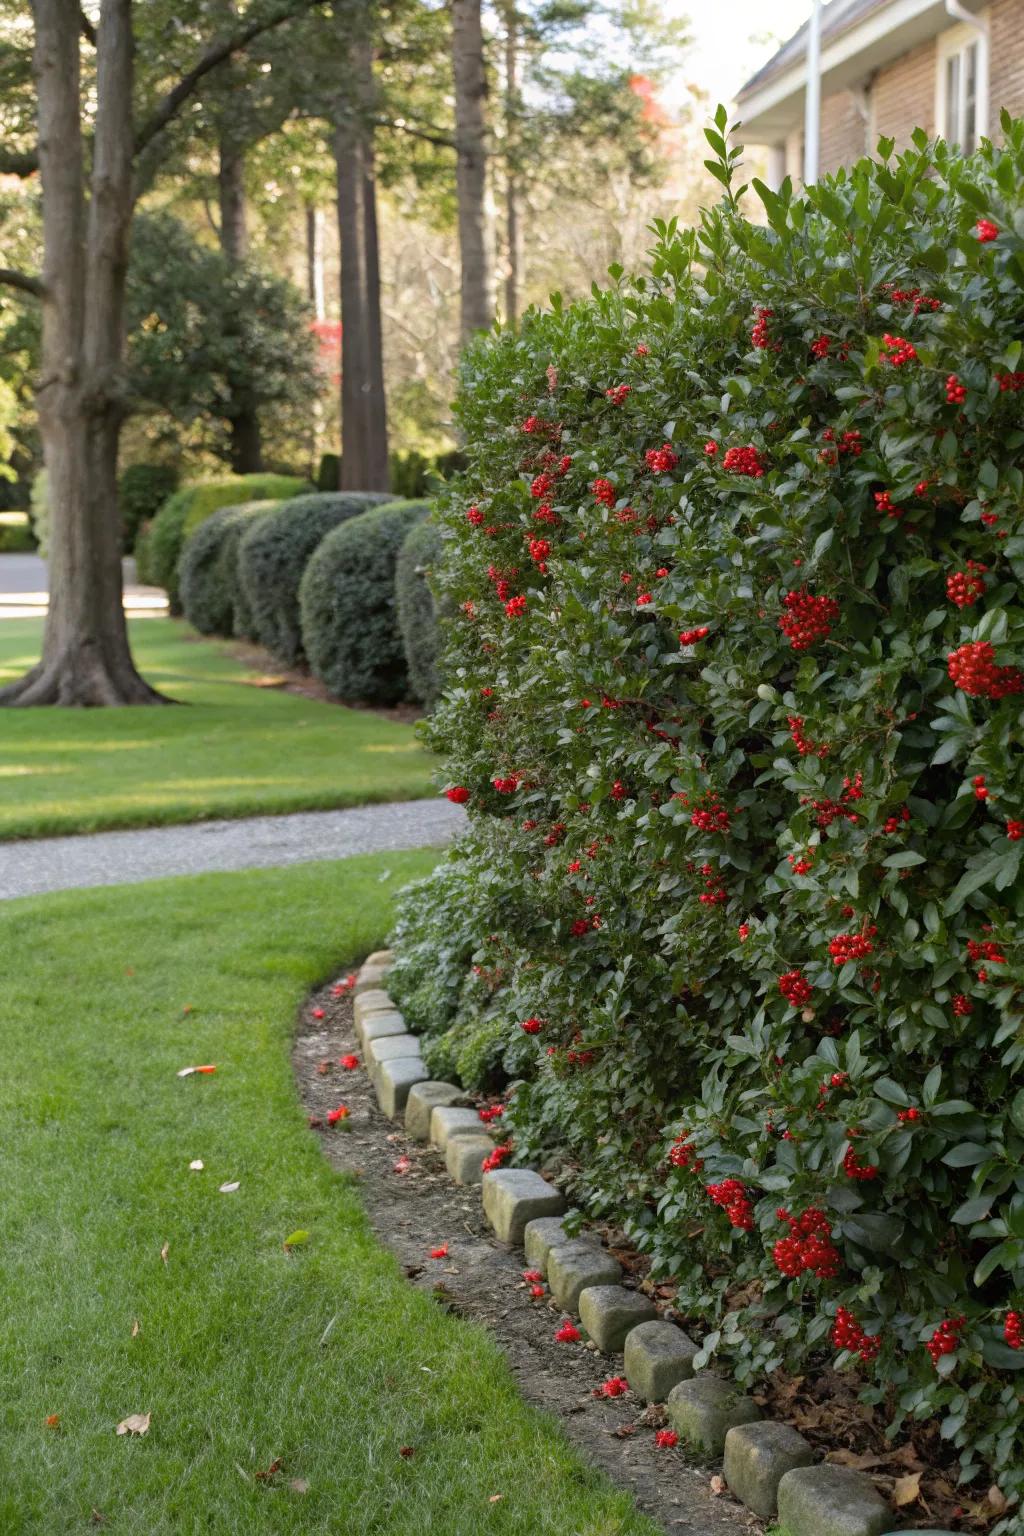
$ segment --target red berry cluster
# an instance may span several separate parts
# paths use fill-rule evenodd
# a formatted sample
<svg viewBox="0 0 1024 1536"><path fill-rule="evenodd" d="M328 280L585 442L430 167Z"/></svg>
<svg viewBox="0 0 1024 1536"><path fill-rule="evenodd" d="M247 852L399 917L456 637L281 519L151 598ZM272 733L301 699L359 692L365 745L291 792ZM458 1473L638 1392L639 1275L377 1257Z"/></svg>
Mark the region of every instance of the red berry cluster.
<svg viewBox="0 0 1024 1536"><path fill-rule="evenodd" d="M1024 836L1024 820L1012 819L1008 819L1006 823L1006 835L1008 840L1015 841L1021 840Z"/></svg>
<svg viewBox="0 0 1024 1536"><path fill-rule="evenodd" d="M706 638L709 633L709 628L706 626L698 626L698 627L681 632L679 636L679 641L680 645L685 646L691 645Z"/></svg>
<svg viewBox="0 0 1024 1536"><path fill-rule="evenodd" d="M979 243L987 243L993 241L998 237L999 231L998 226L988 218L979 218L975 225L975 230Z"/></svg>
<svg viewBox="0 0 1024 1536"><path fill-rule="evenodd" d="M830 633L831 625L839 616L839 605L832 597L816 596L809 593L805 587L797 591L787 593L782 603L787 612L779 619L779 627L789 640L792 648L798 651L808 649L819 640L827 639Z"/></svg>
<svg viewBox="0 0 1024 1536"><path fill-rule="evenodd" d="M817 744L803 733L804 718L796 715L787 717L791 738L800 756L816 756L820 758L827 756L830 750L830 744L826 743Z"/></svg>
<svg viewBox="0 0 1024 1536"><path fill-rule="evenodd" d="M616 488L611 481L603 477L598 477L592 483L590 487L591 492L597 502L612 507L617 499Z"/></svg>
<svg viewBox="0 0 1024 1536"><path fill-rule="evenodd" d="M925 1344L932 1361L937 1367L940 1357L954 1353L959 1343L959 1333L966 1323L966 1316L943 1320L935 1330L932 1336Z"/></svg>
<svg viewBox="0 0 1024 1536"><path fill-rule="evenodd" d="M705 888L698 896L699 903L710 906L725 904L728 898L728 893L722 877L708 862L700 867L700 873L703 879Z"/></svg>
<svg viewBox="0 0 1024 1536"><path fill-rule="evenodd" d="M883 343L882 360L896 367L902 366L909 362L916 361L918 356L915 347L906 338L885 333L883 337Z"/></svg>
<svg viewBox="0 0 1024 1536"><path fill-rule="evenodd" d="M475 505L469 508L466 514L467 520L474 526L479 526L483 524L485 520L483 512Z"/></svg>
<svg viewBox="0 0 1024 1536"><path fill-rule="evenodd" d="M612 1377L593 1390L592 1395L596 1398L615 1398L621 1396L629 1390L629 1383L625 1377Z"/></svg>
<svg viewBox="0 0 1024 1536"><path fill-rule="evenodd" d="M549 503L543 502L532 514L532 520L554 526L560 521L559 517L553 510Z"/></svg>
<svg viewBox="0 0 1024 1536"><path fill-rule="evenodd" d="M902 514L902 508L893 504L890 493L888 490L874 493L876 508L879 512L885 512L890 519L898 519Z"/></svg>
<svg viewBox="0 0 1024 1536"><path fill-rule="evenodd" d="M838 934L829 943L829 952L835 965L841 966L852 960L864 958L875 950L871 940L878 930L873 924L863 932L851 934Z"/></svg>
<svg viewBox="0 0 1024 1536"><path fill-rule="evenodd" d="M636 606L641 607L649 605L653 600L653 595L649 592L640 592L636 599Z"/></svg>
<svg viewBox="0 0 1024 1536"><path fill-rule="evenodd" d="M985 582L982 574L988 569L985 565L968 559L966 571L954 571L947 576L946 587L947 597L960 609L972 606L985 593Z"/></svg>
<svg viewBox="0 0 1024 1536"><path fill-rule="evenodd" d="M612 404L616 406L622 405L631 392L631 386L628 384L621 384L609 388L605 390L605 394Z"/></svg>
<svg viewBox="0 0 1024 1536"><path fill-rule="evenodd" d="M504 1114L505 1106L499 1103L488 1107L483 1107L478 1110L478 1115L480 1120L485 1123L489 1123L496 1119L501 1118Z"/></svg>
<svg viewBox="0 0 1024 1536"><path fill-rule="evenodd" d="M973 776L972 785L975 798L980 801L986 801L989 797L989 791L987 787L985 775L980 774Z"/></svg>
<svg viewBox="0 0 1024 1536"><path fill-rule="evenodd" d="M914 315L918 314L922 309L934 312L942 308L941 301L923 294L920 289L916 287L904 291L892 284L881 284L882 288L889 290L889 297L894 305L913 305Z"/></svg>
<svg viewBox="0 0 1024 1536"><path fill-rule="evenodd" d="M962 404L966 400L967 389L955 373L951 373L945 380L946 402L952 404Z"/></svg>
<svg viewBox="0 0 1024 1536"><path fill-rule="evenodd" d="M833 1345L839 1350L846 1350L857 1353L865 1363L875 1359L881 1346L881 1336L866 1334L852 1312L841 1306L837 1308L835 1323L831 1334Z"/></svg>
<svg viewBox="0 0 1024 1536"><path fill-rule="evenodd" d="M751 1200L743 1184L736 1179L730 1178L719 1183L706 1185L706 1192L714 1203L725 1210L732 1225L741 1230L749 1231L753 1229L753 1213Z"/></svg>
<svg viewBox="0 0 1024 1536"><path fill-rule="evenodd" d="M830 338L826 335L822 334L811 343L809 350L814 357L822 360L828 357L831 344Z"/></svg>
<svg viewBox="0 0 1024 1536"><path fill-rule="evenodd" d="M621 780L616 779L613 783L610 792L610 797L612 800L619 801L626 797L627 792L626 788Z"/></svg>
<svg viewBox="0 0 1024 1536"><path fill-rule="evenodd" d="M709 790L702 795L700 806L691 809L691 825L700 831L727 834L731 828L730 812L721 803L717 791ZM683 791L674 797L689 805L689 796Z"/></svg>
<svg viewBox="0 0 1024 1536"><path fill-rule="evenodd" d="M481 1162L481 1169L485 1172L497 1169L511 1156L513 1149L509 1142L494 1148Z"/></svg>
<svg viewBox="0 0 1024 1536"><path fill-rule="evenodd" d="M960 1017L967 1017L973 1015L973 1005L970 1000L966 995L961 993L954 996L952 1006L954 1015Z"/></svg>
<svg viewBox="0 0 1024 1536"><path fill-rule="evenodd" d="M920 1119L921 1113L919 1109L913 1106L897 1111L897 1120L902 1123L914 1122Z"/></svg>
<svg viewBox="0 0 1024 1536"><path fill-rule="evenodd" d="M464 786L452 786L445 791L446 797L452 802L458 804L465 804L470 798L470 792L468 788Z"/></svg>
<svg viewBox="0 0 1024 1536"><path fill-rule="evenodd" d="M704 445L704 453L707 458L712 459L717 456L719 450L719 446L717 442L713 440L707 440Z"/></svg>
<svg viewBox="0 0 1024 1536"><path fill-rule="evenodd" d="M517 595L506 602L505 607L506 616L511 619L520 617L526 612L527 606L527 600L525 596Z"/></svg>
<svg viewBox="0 0 1024 1536"><path fill-rule="evenodd" d="M1024 371L1015 371L1013 372L1003 372L996 375L1000 392L1018 392L1024 388Z"/></svg>
<svg viewBox="0 0 1024 1536"><path fill-rule="evenodd" d="M794 969L785 973L778 978L778 989L791 1005L799 1007L807 1003L812 994L811 986L799 970Z"/></svg>
<svg viewBox="0 0 1024 1536"><path fill-rule="evenodd" d="M795 1279L808 1272L821 1279L835 1278L839 1271L840 1254L831 1241L832 1228L823 1211L811 1206L798 1218L781 1209L776 1212L777 1218L788 1223L791 1235L776 1242L773 1248L773 1258L776 1266L785 1277Z"/></svg>
<svg viewBox="0 0 1024 1536"><path fill-rule="evenodd" d="M850 809L847 803L862 798L862 775L858 772L852 781L847 778L844 782L845 786L839 802L827 797L811 802L817 825L824 830L831 826L835 820L845 819L854 824L858 821L858 814ZM801 803L808 803L807 797L803 797Z"/></svg>
<svg viewBox="0 0 1024 1536"><path fill-rule="evenodd" d="M514 774L507 777L495 777L492 781L492 785L497 792L503 794L512 794L517 790L520 782L520 775Z"/></svg>
<svg viewBox="0 0 1024 1536"><path fill-rule="evenodd" d="M967 642L947 655L948 675L957 688L971 696L998 699L1024 692L1024 673L1014 666L996 666L994 659L994 648L989 641Z"/></svg>
<svg viewBox="0 0 1024 1536"><path fill-rule="evenodd" d="M751 332L751 342L753 347L757 349L768 349L773 346L768 323L774 315L774 311L769 308L758 308L756 312L757 318ZM777 343L774 349L778 349Z"/></svg>
<svg viewBox="0 0 1024 1536"><path fill-rule="evenodd" d="M882 829L885 834L891 835L900 831L911 819L911 814L907 806L903 805L887 817Z"/></svg>
<svg viewBox="0 0 1024 1536"><path fill-rule="evenodd" d="M554 1335L556 1341L561 1342L578 1342L582 1339L580 1332L570 1320L565 1320Z"/></svg>
<svg viewBox="0 0 1024 1536"><path fill-rule="evenodd" d="M679 461L678 456L673 450L670 444L666 442L658 449L646 450L645 459L648 468L654 473L667 473L675 469Z"/></svg>
<svg viewBox="0 0 1024 1536"><path fill-rule="evenodd" d="M702 1159L697 1156L696 1150L689 1141L689 1132L682 1132L675 1140L668 1154L668 1160L673 1166L692 1172L699 1172L704 1166Z"/></svg>
<svg viewBox="0 0 1024 1536"><path fill-rule="evenodd" d="M547 574L547 558L551 550L550 542L542 538L530 538L528 546L530 556L540 574Z"/></svg>
<svg viewBox="0 0 1024 1536"><path fill-rule="evenodd" d="M536 1035L544 1028L544 1021L537 1017L532 1016L521 1022L520 1027L526 1035Z"/></svg>
<svg viewBox="0 0 1024 1536"><path fill-rule="evenodd" d="M1004 1324L1004 1340L1012 1350L1020 1350L1024 1345L1024 1318L1019 1312L1009 1311Z"/></svg>
<svg viewBox="0 0 1024 1536"><path fill-rule="evenodd" d="M984 959L990 963L1001 964L1007 964L1007 958L997 942L990 940L968 940L967 947L969 958L973 961Z"/></svg>
<svg viewBox="0 0 1024 1536"><path fill-rule="evenodd" d="M753 478L762 478L766 467L761 461L758 449L752 445L728 448L723 460L723 467L726 471Z"/></svg>
<svg viewBox="0 0 1024 1536"><path fill-rule="evenodd" d="M531 496L536 499L543 499L550 495L555 485L555 477L549 473L543 472L534 477L531 483Z"/></svg>
<svg viewBox="0 0 1024 1536"><path fill-rule="evenodd" d="M862 1162L851 1145L847 1150L843 1162L844 1172L849 1179L862 1182L874 1180L879 1174L878 1166Z"/></svg>
<svg viewBox="0 0 1024 1536"><path fill-rule="evenodd" d="M487 569L488 580L494 585L497 599L505 604L511 595L511 582L519 573L519 567L513 567L501 569L492 564Z"/></svg>
<svg viewBox="0 0 1024 1536"><path fill-rule="evenodd" d="M792 868L794 874L798 876L804 876L812 870L814 862L814 856L812 851L808 850L805 854L801 855L792 854L788 855L788 861Z"/></svg>

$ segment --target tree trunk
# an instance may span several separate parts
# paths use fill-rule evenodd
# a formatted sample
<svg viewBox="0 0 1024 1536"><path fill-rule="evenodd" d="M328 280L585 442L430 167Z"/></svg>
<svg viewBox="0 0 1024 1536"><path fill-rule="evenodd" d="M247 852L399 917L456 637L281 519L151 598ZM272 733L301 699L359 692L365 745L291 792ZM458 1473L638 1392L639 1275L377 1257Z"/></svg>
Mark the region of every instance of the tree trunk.
<svg viewBox="0 0 1024 1536"><path fill-rule="evenodd" d="M228 133L222 131L219 140L218 184L220 221L220 243L223 254L232 267L237 267L247 258L249 246L248 237L244 153L233 141ZM230 459L233 474L259 473L263 468L261 430L256 403L250 396L239 393L229 403Z"/></svg>
<svg viewBox="0 0 1024 1536"><path fill-rule="evenodd" d="M455 106L456 182L461 273L461 329L464 342L476 331L490 327L494 314L491 266L489 259L486 199L487 164L485 106L487 91L484 63L480 0L452 0L452 54Z"/></svg>
<svg viewBox="0 0 1024 1536"><path fill-rule="evenodd" d="M132 204L132 55L131 0L103 0L97 38L97 96L91 200L87 226L82 165L78 0L35 0L35 66L44 227L42 376L39 391L39 416L52 505L49 603L41 661L24 678L0 691L0 703L99 705L159 702L161 698L140 678L131 659L123 610L116 469L123 404L121 394L124 288Z"/></svg>
<svg viewBox="0 0 1024 1536"><path fill-rule="evenodd" d="M512 327L518 319L519 278L521 261L521 243L519 213L519 185L516 160L519 111L518 55L518 27L515 6L512 2L505 9L505 68L506 79L505 124L506 182L505 187L507 262L505 286L505 324Z"/></svg>
<svg viewBox="0 0 1024 1536"><path fill-rule="evenodd" d="M372 46L368 41L348 45L357 87L356 110L347 101L340 108L333 139L337 178L337 207L341 261L341 319L342 327L341 388L342 444L341 489L388 490L389 474L381 337L379 260L373 146L367 121L372 91Z"/></svg>
<svg viewBox="0 0 1024 1536"><path fill-rule="evenodd" d="M234 146L227 135L222 133L219 144L218 185L220 220L220 244L224 255L233 266L237 266L248 257L247 207L244 176L245 166L244 153Z"/></svg>
<svg viewBox="0 0 1024 1536"><path fill-rule="evenodd" d="M326 313L324 275L323 242L323 217L320 208L312 204L307 204L306 213L307 297L317 320L324 320Z"/></svg>

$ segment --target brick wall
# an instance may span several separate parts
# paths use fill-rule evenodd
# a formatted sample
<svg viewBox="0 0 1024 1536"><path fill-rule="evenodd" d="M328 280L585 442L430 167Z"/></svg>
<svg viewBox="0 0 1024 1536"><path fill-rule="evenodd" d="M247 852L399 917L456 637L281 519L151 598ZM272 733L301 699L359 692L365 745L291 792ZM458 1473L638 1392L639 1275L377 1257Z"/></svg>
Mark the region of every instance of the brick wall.
<svg viewBox="0 0 1024 1536"><path fill-rule="evenodd" d="M907 147L913 130L920 126L931 137L935 132L936 45L929 40L878 72L873 82L872 89L874 144L881 137L893 137L897 150Z"/></svg>
<svg viewBox="0 0 1024 1536"><path fill-rule="evenodd" d="M826 97L822 102L820 136L820 169L823 174L833 172L843 165L850 165L863 155L868 148L867 126L856 105L853 95L846 90ZM1024 6L1024 0L1013 0L1013 3Z"/></svg>
<svg viewBox="0 0 1024 1536"><path fill-rule="evenodd" d="M993 0L989 13L990 29L989 71L990 77L989 104L989 136L999 139L999 112L1004 107L1015 116L1024 115L1024 0Z"/></svg>

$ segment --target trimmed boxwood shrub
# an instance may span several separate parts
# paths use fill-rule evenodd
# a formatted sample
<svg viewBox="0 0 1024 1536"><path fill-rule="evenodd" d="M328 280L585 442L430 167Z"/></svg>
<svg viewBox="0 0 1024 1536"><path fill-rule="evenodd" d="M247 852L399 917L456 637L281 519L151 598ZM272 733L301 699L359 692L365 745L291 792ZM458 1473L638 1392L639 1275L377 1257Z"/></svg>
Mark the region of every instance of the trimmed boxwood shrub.
<svg viewBox="0 0 1024 1536"><path fill-rule="evenodd" d="M408 680L402 639L396 616L395 573L399 550L413 525L427 514L427 503L407 500L378 507L338 527L326 537L307 566L299 592L303 645L313 674L342 699L390 705L408 696Z"/></svg>
<svg viewBox="0 0 1024 1536"><path fill-rule="evenodd" d="M252 636L286 666L295 666L304 656L300 622L299 587L308 561L327 534L340 523L359 516L369 507L388 500L386 493L360 492L309 494L284 502L244 534L238 550L239 573L251 617Z"/></svg>
<svg viewBox="0 0 1024 1536"><path fill-rule="evenodd" d="M441 639L437 605L428 580L429 573L441 556L442 540L439 528L432 521L422 521L413 526L402 545L396 566L395 589L397 616L407 668L410 692L415 699L432 708L440 691L438 664Z"/></svg>
<svg viewBox="0 0 1024 1536"><path fill-rule="evenodd" d="M240 626L248 622L248 613L238 611L241 586L238 576L237 559L240 540L253 521L276 507L278 502L262 500L221 508L210 516L185 542L179 566L181 599L185 617L200 633L230 636L244 632Z"/></svg>
<svg viewBox="0 0 1024 1536"><path fill-rule="evenodd" d="M424 1022L448 1052L499 1020L503 1037L490 1056L518 1086L505 1117L517 1159L561 1162L576 1203L625 1227L703 1340L698 1365L721 1355L742 1382L834 1362L894 1424L930 1419L967 1482L996 1480L1011 1508L995 1529L1021 1532L1024 1272L1024 752L1024 470L1024 124L1003 119L1004 143L964 160L941 144L865 161L797 196L755 184L767 223L748 222L731 194L734 158L719 131L708 134L728 197L689 233L661 224L651 272L473 345L459 411L471 466L440 501L447 551L438 583L455 616L445 663L449 686L428 731L472 824L448 864L405 900L391 990L401 1004L421 996L440 930L457 935L465 974L428 991Z"/></svg>
<svg viewBox="0 0 1024 1536"><path fill-rule="evenodd" d="M121 517L123 546L126 552L131 553L142 525L155 517L161 506L176 491L180 477L179 470L175 465L155 463L142 463L128 466L120 476L118 488L119 509Z"/></svg>
<svg viewBox="0 0 1024 1536"><path fill-rule="evenodd" d="M305 489L307 483L298 478L271 474L250 474L197 482L181 488L164 503L146 531L140 556L144 579L164 588L167 593L171 613L181 613L178 566L185 539L208 517L221 507L255 499L279 500L295 496Z"/></svg>

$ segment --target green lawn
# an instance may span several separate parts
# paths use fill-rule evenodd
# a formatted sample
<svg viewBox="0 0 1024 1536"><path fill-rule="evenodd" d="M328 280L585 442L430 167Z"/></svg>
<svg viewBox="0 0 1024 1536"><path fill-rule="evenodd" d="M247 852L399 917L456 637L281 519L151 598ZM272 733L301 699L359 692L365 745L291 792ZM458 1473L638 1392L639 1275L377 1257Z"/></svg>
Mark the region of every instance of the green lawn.
<svg viewBox="0 0 1024 1536"><path fill-rule="evenodd" d="M143 618L131 625L132 642L140 668L151 683L188 707L96 710L39 709L3 711L0 735L0 839L357 804L432 794L432 759L417 743L412 726L252 684L253 674L232 659L219 644L197 638L184 622ZM41 619L0 620L0 684L21 675L37 658L41 639Z"/></svg>
<svg viewBox="0 0 1024 1536"><path fill-rule="evenodd" d="M0 1529L7 1536L58 1536L89 1531L94 1509L116 1536L372 1536L658 1536L655 1527L574 1454L554 1422L522 1402L498 1349L483 1331L446 1313L408 1283L368 1230L355 1183L331 1171L296 1099L288 1053L296 1010L308 987L385 939L393 889L429 868L434 854L414 853L58 895L0 904L0 1186L4 1190L0 1277ZM153 1415L145 1438L117 1437L117 1422L136 1412ZM179 1066L215 1062L217 1074L177 1079ZM281 1241L298 1228L310 1232L309 1244L288 1254ZM284 1471L270 1484L254 1476L280 1458ZM227 1180L241 1181L236 1194L217 1193Z"/></svg>

